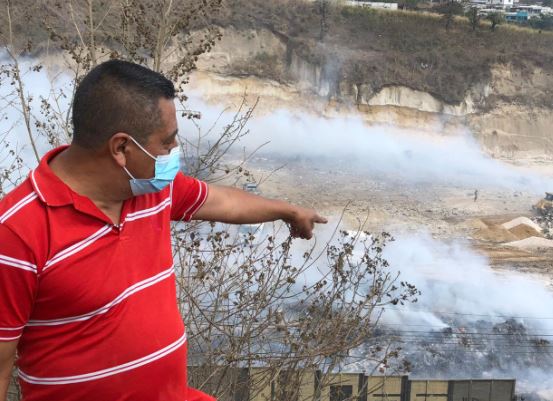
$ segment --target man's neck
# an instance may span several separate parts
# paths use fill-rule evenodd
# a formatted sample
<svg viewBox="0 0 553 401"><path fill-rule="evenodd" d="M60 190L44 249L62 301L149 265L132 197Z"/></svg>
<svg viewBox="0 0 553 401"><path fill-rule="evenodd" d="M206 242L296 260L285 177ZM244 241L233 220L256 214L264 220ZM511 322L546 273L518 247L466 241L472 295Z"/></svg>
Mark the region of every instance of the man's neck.
<svg viewBox="0 0 553 401"><path fill-rule="evenodd" d="M75 145L72 145L51 160L49 165L55 175L59 178L74 191L79 194L88 197L101 208L119 205L126 199L133 195L125 186L123 181L121 184L119 176L114 170L113 164L104 156L98 152L88 150Z"/></svg>

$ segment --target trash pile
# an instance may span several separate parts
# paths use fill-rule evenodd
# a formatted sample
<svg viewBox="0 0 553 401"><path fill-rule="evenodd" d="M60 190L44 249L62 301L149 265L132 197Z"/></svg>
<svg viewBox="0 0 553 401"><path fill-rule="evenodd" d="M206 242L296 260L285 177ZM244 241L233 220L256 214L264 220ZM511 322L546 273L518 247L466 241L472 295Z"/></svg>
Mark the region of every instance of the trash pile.
<svg viewBox="0 0 553 401"><path fill-rule="evenodd" d="M533 210L537 211L537 215L532 219L542 228L542 233L545 238L549 239L553 239L553 193L546 192L545 198L541 199L537 204L533 206Z"/></svg>
<svg viewBox="0 0 553 401"><path fill-rule="evenodd" d="M553 239L553 210L549 209L543 214L536 215L533 219L534 221L541 226L543 236L548 239Z"/></svg>
<svg viewBox="0 0 553 401"><path fill-rule="evenodd" d="M553 384L543 382L551 379L549 372L553 371L553 344L551 336L529 327L517 319L508 319L498 322L483 320L468 322L461 319L450 319L451 326L438 330L408 327L395 329L380 328L375 331L375 335L351 355L352 359L346 368L358 371L374 372L378 370L373 361L360 359L364 352L368 355L377 344L383 350L400 349L396 367L389 359L385 374L401 374L401 369L408 365L409 370L402 372L413 378L454 379L504 378L517 380L517 394L523 394L526 400L538 401L543 399L538 390Z"/></svg>

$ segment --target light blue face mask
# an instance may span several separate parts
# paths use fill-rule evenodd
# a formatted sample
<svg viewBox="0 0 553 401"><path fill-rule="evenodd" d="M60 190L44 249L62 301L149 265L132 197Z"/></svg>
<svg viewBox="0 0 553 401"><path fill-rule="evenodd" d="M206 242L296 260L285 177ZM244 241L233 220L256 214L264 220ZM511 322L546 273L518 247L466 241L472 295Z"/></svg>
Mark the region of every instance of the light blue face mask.
<svg viewBox="0 0 553 401"><path fill-rule="evenodd" d="M151 154L134 139L135 138L130 137L137 146L155 161L155 173L153 178L145 179L137 179L130 173L126 167L122 167L132 179L129 180L132 193L136 196L151 193L159 192L173 181L180 169L180 149L178 146L173 148L168 155L161 155L156 157Z"/></svg>

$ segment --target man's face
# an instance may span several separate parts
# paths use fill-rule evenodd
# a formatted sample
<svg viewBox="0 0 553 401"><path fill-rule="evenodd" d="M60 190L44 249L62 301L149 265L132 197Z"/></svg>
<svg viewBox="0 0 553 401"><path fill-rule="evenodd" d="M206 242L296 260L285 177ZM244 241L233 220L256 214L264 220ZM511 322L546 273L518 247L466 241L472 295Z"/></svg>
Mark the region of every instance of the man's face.
<svg viewBox="0 0 553 401"><path fill-rule="evenodd" d="M144 147L152 156L156 156L169 154L174 147L178 146L177 139L178 126L177 124L175 104L173 99L160 98L159 103L159 108L161 115L161 124L160 128L149 136L147 142ZM133 147L132 157L127 166L136 178L152 178L155 174L155 161L143 151L135 144L131 142L130 146Z"/></svg>

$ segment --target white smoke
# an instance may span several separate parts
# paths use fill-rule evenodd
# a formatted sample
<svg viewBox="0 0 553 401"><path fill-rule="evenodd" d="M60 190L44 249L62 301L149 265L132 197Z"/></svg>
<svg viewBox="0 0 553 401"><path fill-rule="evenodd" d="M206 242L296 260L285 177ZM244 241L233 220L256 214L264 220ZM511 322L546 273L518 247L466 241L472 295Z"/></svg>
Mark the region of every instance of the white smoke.
<svg viewBox="0 0 553 401"><path fill-rule="evenodd" d="M254 118L248 124L250 132L240 143L252 150L263 144L268 143L260 149L261 154L282 158L304 157L329 162L341 160L360 174L401 179L414 183L424 183L447 184L453 186L500 188L541 193L553 184L553 179L530 171L521 169L493 159L484 153L468 131L463 131L454 136L446 136L438 132L431 134L389 126L369 126L358 116L328 118L286 110L276 110L270 114ZM221 107L207 105L198 96L190 100L191 108L201 110L204 117L200 124L205 132L220 115ZM225 124L231 116L230 110L219 119ZM213 130L215 135L221 130Z"/></svg>
<svg viewBox="0 0 553 401"><path fill-rule="evenodd" d="M484 320L495 322L502 322L510 318L514 318L526 326L534 333L553 334L553 293L550 289L551 281L550 277L525 274L514 271L492 269L486 256L472 249L468 242L438 240L425 233L414 235L398 235L384 247L383 256L389 263L392 277L399 273L400 280L413 284L422 292L416 303L385 307L381 320L382 325L396 325L400 327L421 327L421 330L439 330L450 326L449 316L465 322ZM331 218L327 226L317 226L314 239L308 242L295 240L292 247L293 255L301 255L315 246L313 255L324 254L323 249L327 243L336 244L336 236L332 237L338 222L336 218ZM330 272L324 260L308 271L305 284L311 284ZM299 257L295 262L300 263Z"/></svg>
<svg viewBox="0 0 553 401"><path fill-rule="evenodd" d="M394 310L387 311L384 315L384 322L393 322L405 325L412 323L424 324L431 328L447 327L448 323L436 318L428 319L428 312L453 312L463 316L463 320L482 320L503 321L509 317L519 317L521 322L536 332L553 333L553 293L549 290L545 279L510 271L498 271L491 268L486 257L472 249L468 243L439 241L426 234L408 237L400 236L385 248L385 257L394 269L400 272L402 279L414 284L421 290L422 294L418 303L407 308L405 312ZM548 316L552 319L542 319Z"/></svg>
<svg viewBox="0 0 553 401"><path fill-rule="evenodd" d="M53 105L52 112L58 112L62 115L66 114L71 100L69 95L72 93L71 80L68 74L63 72L55 72L43 68L37 71L32 68L38 64L37 60L22 58L19 62L20 72L23 84L23 96L30 101L30 126L40 156L47 152L51 147L46 137L40 134L36 126L36 122L47 122L42 107L42 99L46 99ZM31 169L37 163L33 152L22 112L21 103L19 97L17 82L13 83L11 78L3 75L0 82L0 131L3 143L9 143L12 148L17 148L27 168ZM7 66L12 64L5 54L0 53L1 63ZM62 89L66 96L59 95ZM7 149L3 149L4 154Z"/></svg>
<svg viewBox="0 0 553 401"><path fill-rule="evenodd" d="M420 358L421 349L419 342L428 341L436 351L447 357L449 352L467 356L463 366L452 366L440 373L417 369L412 372L413 377L435 377L436 374L451 378L517 378L517 392L534 392L544 399L553 399L553 383L549 372L553 359L549 353L550 345L546 345L542 350L532 345L538 339L549 341L553 338L553 293L550 288L551 281L550 277L525 274L514 271L493 269L485 256L474 250L468 242L436 240L426 233L415 235L399 235L384 248L384 257L389 263L392 274L400 273L399 280L414 284L421 292L416 303L384 307L378 323L379 328L394 333L393 338L400 338L404 356ZM496 354L502 368L479 370L478 352L470 347L473 343ZM374 368L373 362L362 359L366 351L362 348L352 353L352 360L344 367L349 370L371 372ZM501 325L508 321L520 323L527 331L516 340L513 333L491 333L493 325ZM321 227L317 230L315 255L329 241L337 220L332 218L328 227ZM311 268L305 281L306 285L312 283L330 271L324 262ZM448 328L454 336L464 336L469 342L465 345L438 335ZM296 241L291 251L295 254L300 254L309 248L307 243ZM549 366L540 366L535 360L546 359ZM479 357L484 358L485 352L481 352ZM474 327L485 327L478 330Z"/></svg>
<svg viewBox="0 0 553 401"><path fill-rule="evenodd" d="M276 110L271 114L251 119L248 124L249 134L241 139L241 144L252 150L266 143L260 150L261 154L282 158L305 157L329 162L340 160L361 174L401 180L414 183L430 183L463 186L472 189L483 186L540 193L553 185L553 178L497 161L482 152L478 144L466 130L454 136L417 132L390 126L369 126L359 116L329 118L285 110ZM68 109L71 98L58 96L61 89L71 94L71 81L68 74L53 74L44 68L39 72L31 71L33 60L24 60L21 64L26 96L32 95L32 130L36 134L35 121L45 121L40 112L40 98L58 101L61 114ZM21 151L25 163L30 167L34 158L13 86L9 84L9 80L3 79L0 88L2 103L0 109L0 132L5 140ZM217 121L211 135L216 136L230 120L234 110L229 110L221 114L222 107L208 105L195 93L189 101L188 108L202 111L203 118L198 123L205 132ZM194 128L188 120L181 118L179 124L184 137L194 140ZM50 147L45 137L35 134L40 155L44 154Z"/></svg>

